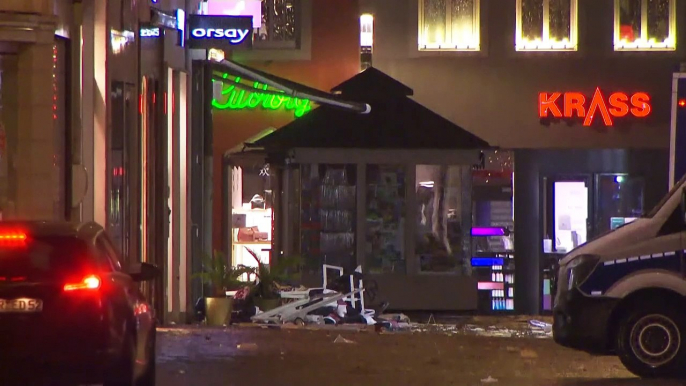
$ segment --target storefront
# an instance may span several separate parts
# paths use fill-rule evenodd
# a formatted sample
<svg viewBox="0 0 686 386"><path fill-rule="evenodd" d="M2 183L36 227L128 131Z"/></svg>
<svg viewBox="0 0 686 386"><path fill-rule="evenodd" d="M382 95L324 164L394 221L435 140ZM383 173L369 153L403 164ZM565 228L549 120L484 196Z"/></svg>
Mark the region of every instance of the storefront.
<svg viewBox="0 0 686 386"><path fill-rule="evenodd" d="M219 197L213 197L216 180L214 176L214 143L215 131L213 114L218 110L248 113L282 111L301 117L318 105L328 105L345 115L368 114L370 106L361 101L348 102L343 98L314 89L223 58L219 51L211 50L212 60L197 60L193 62L191 148L191 159L196 160L191 165L190 202L191 208L190 219L195 231L191 233L192 273L202 271L202 258L215 249L212 238L215 200L220 200L220 206L227 215L222 217L219 224L223 249L227 249L232 263L256 266L257 262L246 254L244 248L248 246L257 252L263 262L268 264L275 255L273 251L281 251L282 237L276 225L286 221L279 207L287 195L282 195L283 157L275 157L262 152L243 154L240 160L226 165L230 165L218 180L225 182L218 188L223 194ZM192 281L191 298L197 299L205 292L201 282Z"/></svg>
<svg viewBox="0 0 686 386"><path fill-rule="evenodd" d="M413 90L371 67L332 89L343 98L370 102L370 114L349 114L327 106L314 109L306 115L228 155L226 162L227 199L233 210L226 215L234 265L246 262L247 248L264 252L263 258L277 259L281 256L299 255L304 258L303 285L320 286L323 264L340 266L352 272L359 264L368 278L377 282L379 289L376 300L387 300L393 309L410 310L474 310L477 306L477 286L471 270L472 228L472 168L479 163L481 149L490 147L486 142L428 110L411 99Z"/></svg>

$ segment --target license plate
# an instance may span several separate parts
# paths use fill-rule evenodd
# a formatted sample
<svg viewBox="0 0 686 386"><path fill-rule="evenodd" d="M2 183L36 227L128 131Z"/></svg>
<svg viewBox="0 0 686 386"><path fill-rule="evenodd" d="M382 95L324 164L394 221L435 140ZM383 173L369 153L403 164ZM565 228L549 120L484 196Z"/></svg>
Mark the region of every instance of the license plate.
<svg viewBox="0 0 686 386"><path fill-rule="evenodd" d="M30 313L41 312L43 308L43 304L42 300L38 299L22 298L16 299L0 299L0 313Z"/></svg>

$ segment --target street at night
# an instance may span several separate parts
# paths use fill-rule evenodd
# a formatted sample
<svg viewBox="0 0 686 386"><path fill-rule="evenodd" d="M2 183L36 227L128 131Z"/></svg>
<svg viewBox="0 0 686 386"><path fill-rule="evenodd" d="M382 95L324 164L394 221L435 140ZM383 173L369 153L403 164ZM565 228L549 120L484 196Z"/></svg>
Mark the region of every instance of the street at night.
<svg viewBox="0 0 686 386"><path fill-rule="evenodd" d="M323 385L448 385L595 386L672 385L669 381L642 380L632 376L615 357L597 357L559 347L549 338L533 337L476 336L460 332L450 333L389 333L379 334L372 331L357 332L339 328L321 330L242 328L184 327L158 330L158 385L173 386L199 385L208 386L274 385L314 386ZM334 343L339 336L353 342Z"/></svg>

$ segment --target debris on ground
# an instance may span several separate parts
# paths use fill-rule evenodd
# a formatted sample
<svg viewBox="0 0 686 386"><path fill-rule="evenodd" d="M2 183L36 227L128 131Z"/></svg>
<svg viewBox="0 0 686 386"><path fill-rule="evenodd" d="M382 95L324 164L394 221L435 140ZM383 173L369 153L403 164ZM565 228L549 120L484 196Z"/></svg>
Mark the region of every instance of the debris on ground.
<svg viewBox="0 0 686 386"><path fill-rule="evenodd" d="M334 341L334 343L339 343L352 344L357 343L353 341L345 338L343 337L339 334Z"/></svg>
<svg viewBox="0 0 686 386"><path fill-rule="evenodd" d="M481 380L482 383L495 383L499 381L497 379L492 377L490 375L486 378Z"/></svg>
<svg viewBox="0 0 686 386"><path fill-rule="evenodd" d="M534 359L538 358L538 354L534 351L530 349L524 349L520 350L520 355L522 358L529 359Z"/></svg>
<svg viewBox="0 0 686 386"><path fill-rule="evenodd" d="M243 344L239 344L237 345L237 349L247 351L255 351L258 349L258 345L255 343L245 343Z"/></svg>

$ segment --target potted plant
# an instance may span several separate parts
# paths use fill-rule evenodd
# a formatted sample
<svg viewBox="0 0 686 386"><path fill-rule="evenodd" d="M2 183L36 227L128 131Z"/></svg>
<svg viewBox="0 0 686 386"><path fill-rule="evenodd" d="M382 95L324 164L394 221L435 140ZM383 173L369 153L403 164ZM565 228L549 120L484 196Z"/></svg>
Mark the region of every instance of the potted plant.
<svg viewBox="0 0 686 386"><path fill-rule="evenodd" d="M230 324L233 302L232 298L226 296L226 291L236 290L246 284L240 280L241 276L247 273L253 273L254 269L243 265L239 265L235 267L228 264L228 260L224 253L216 249L212 255L206 256L203 260L203 271L193 276L200 278L204 284L208 285L210 289L210 296L205 297L205 314L207 324L213 326L221 326Z"/></svg>
<svg viewBox="0 0 686 386"><path fill-rule="evenodd" d="M275 308L279 306L281 298L280 297L279 284L283 284L291 282L298 279L303 259L299 256L289 256L279 257L274 264L270 265L261 262L256 252L246 247L247 250L257 263L257 267L254 272L257 277L258 282L251 293L255 305L263 311L267 311Z"/></svg>

